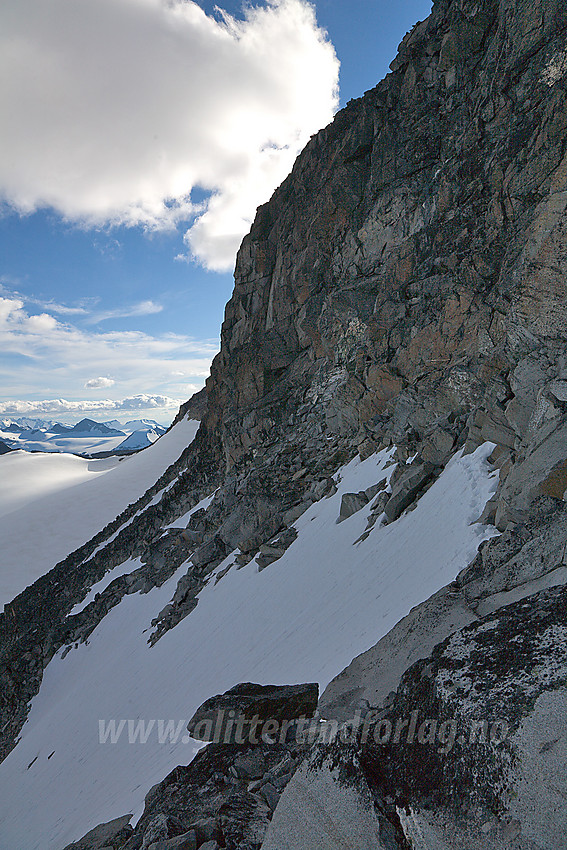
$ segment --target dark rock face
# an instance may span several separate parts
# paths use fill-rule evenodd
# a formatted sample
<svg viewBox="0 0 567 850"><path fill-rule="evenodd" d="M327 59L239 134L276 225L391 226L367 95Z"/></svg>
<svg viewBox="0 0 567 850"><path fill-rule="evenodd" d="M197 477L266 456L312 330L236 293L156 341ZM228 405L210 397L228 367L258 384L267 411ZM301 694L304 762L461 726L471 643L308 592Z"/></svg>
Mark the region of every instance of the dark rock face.
<svg viewBox="0 0 567 850"><path fill-rule="evenodd" d="M326 433L336 433L359 445L407 441L424 452L423 461L443 464L468 418L470 446L489 438L510 452L510 464L503 467L497 519L500 527L523 516L531 500L550 489L562 493L562 401L562 377L565 337L563 277L564 127L563 34L567 21L564 5L553 0L504 6L494 0L481 3L437 2L430 18L405 37L390 76L362 98L352 102L308 146L272 200L261 209L239 252L234 295L227 307L220 352L208 383L210 404L205 423L209 429L221 428L227 466L239 465L309 410ZM530 449L546 440L536 459ZM517 460L510 482L504 480Z"/></svg>
<svg viewBox="0 0 567 850"><path fill-rule="evenodd" d="M224 693L208 699L195 713L186 727L191 735L198 740L214 741L218 743L231 743L236 735L241 737L236 743L244 743L251 731L258 737L263 725L269 722L275 723L273 731L277 737L284 722L301 718L312 718L317 707L319 688L317 683L281 686L242 683ZM255 721L253 730L250 721ZM235 727L239 721L240 729Z"/></svg>

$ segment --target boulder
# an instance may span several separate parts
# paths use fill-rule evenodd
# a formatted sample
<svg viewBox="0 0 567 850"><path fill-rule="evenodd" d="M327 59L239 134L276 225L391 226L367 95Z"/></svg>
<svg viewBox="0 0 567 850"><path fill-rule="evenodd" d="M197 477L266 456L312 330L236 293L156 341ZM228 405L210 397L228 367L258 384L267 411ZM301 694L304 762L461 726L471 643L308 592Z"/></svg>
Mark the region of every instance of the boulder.
<svg viewBox="0 0 567 850"><path fill-rule="evenodd" d="M262 685L243 682L223 694L211 697L197 710L187 725L189 733L198 740L214 741L226 744L234 742L241 743L252 733L256 737L270 720L273 724L272 733L279 734L283 723L301 717L311 718L316 710L318 698L318 683L294 685ZM240 732L237 725L240 721Z"/></svg>
<svg viewBox="0 0 567 850"><path fill-rule="evenodd" d="M227 550L222 540L219 536L214 536L212 539L204 543L190 556L190 560L196 567L201 568L207 566L213 568L219 564L227 554Z"/></svg>
<svg viewBox="0 0 567 850"><path fill-rule="evenodd" d="M451 433L440 428L436 428L425 440L420 453L423 460L436 466L442 466L446 463L450 456L454 445L454 437Z"/></svg>
<svg viewBox="0 0 567 850"><path fill-rule="evenodd" d="M270 782L264 783L259 791L260 797L261 795L273 812L275 810L280 798L280 793L274 785Z"/></svg>
<svg viewBox="0 0 567 850"><path fill-rule="evenodd" d="M393 484L391 495L384 508L387 519L391 522L398 518L401 514L415 499L420 492L433 478L435 471L435 465L425 462L413 462Z"/></svg>
<svg viewBox="0 0 567 850"><path fill-rule="evenodd" d="M191 830L180 835L167 839L160 840L149 845L148 850L197 850L198 845L195 831Z"/></svg>
<svg viewBox="0 0 567 850"><path fill-rule="evenodd" d="M341 502L339 517L337 521L339 523L356 513L368 503L369 497L364 490L357 493L347 493L343 494Z"/></svg>
<svg viewBox="0 0 567 850"><path fill-rule="evenodd" d="M219 830L216 818L204 818L194 822L191 826L191 830L195 832L197 841L197 845L200 849L204 843L212 841L213 843L219 836Z"/></svg>
<svg viewBox="0 0 567 850"><path fill-rule="evenodd" d="M266 762L261 749L254 748L240 755L235 759L234 766L237 772L238 776L253 780L262 777L266 771Z"/></svg>
<svg viewBox="0 0 567 850"><path fill-rule="evenodd" d="M170 818L162 811L158 811L149 821L144 828L143 838L141 846L141 850L148 850L151 845L167 839L170 833Z"/></svg>
<svg viewBox="0 0 567 850"><path fill-rule="evenodd" d="M496 516L496 525L503 530L510 523L517 523L525 520L532 504L538 496L547 495L562 499L567 487L567 422L552 420L548 422L543 422L534 432L529 444L511 470L502 488L499 506Z"/></svg>

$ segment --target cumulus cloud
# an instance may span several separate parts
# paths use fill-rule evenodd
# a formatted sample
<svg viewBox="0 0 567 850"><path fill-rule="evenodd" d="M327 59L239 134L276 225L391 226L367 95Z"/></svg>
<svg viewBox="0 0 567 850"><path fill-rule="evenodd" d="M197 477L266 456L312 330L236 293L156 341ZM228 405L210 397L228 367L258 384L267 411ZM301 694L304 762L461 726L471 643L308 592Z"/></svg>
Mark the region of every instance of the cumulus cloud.
<svg viewBox="0 0 567 850"><path fill-rule="evenodd" d="M105 377L98 377L87 380L83 387L90 389L99 389L111 387L115 384L115 380Z"/></svg>
<svg viewBox="0 0 567 850"><path fill-rule="evenodd" d="M218 350L217 340L198 340L179 334L152 335L137 331L92 332L61 321L47 312L32 316L25 308L23 300L14 297L0 296L0 349L4 355L0 363L0 383L3 388L3 405L24 405L11 413L28 413L28 403L40 413L57 412L59 401L45 401L56 406L53 412L38 407L35 401L14 402L8 397L35 398L44 393L56 398L72 395L78 397L72 404L83 405L85 409L154 409L161 399L171 399L173 404L190 396L195 388L202 385L209 372L211 360ZM86 389L110 388L116 384L127 398L94 401L80 398ZM112 375L113 379L106 377L92 377L95 368L98 375Z"/></svg>
<svg viewBox="0 0 567 850"><path fill-rule="evenodd" d="M154 395L141 394L118 400L109 399L93 401L70 401L63 398L31 401L25 400L16 400L0 402L0 416L58 414L91 412L155 410L159 409L170 410L179 406L183 399L175 399L162 395Z"/></svg>
<svg viewBox="0 0 567 850"><path fill-rule="evenodd" d="M155 228L193 222L185 237L189 250L207 266L219 270L231 267L236 249L256 210L288 173L294 159L311 134L330 121L337 104L338 59L323 30L318 28L313 7L304 0L267 0L263 6L245 6L242 21L219 11L211 18L192 0L60 0L4 0L0 8L0 113L6 117L0 139L0 198L23 213L50 206L71 220L88 224L117 223ZM212 195L196 206L191 200L191 190L197 186Z"/></svg>

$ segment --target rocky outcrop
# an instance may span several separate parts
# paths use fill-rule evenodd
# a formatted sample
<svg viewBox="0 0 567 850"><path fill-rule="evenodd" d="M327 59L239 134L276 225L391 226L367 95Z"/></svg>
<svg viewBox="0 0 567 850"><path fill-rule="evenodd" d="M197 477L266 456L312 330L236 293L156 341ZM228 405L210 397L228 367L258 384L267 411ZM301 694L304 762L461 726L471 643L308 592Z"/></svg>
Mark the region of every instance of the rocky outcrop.
<svg viewBox="0 0 567 850"><path fill-rule="evenodd" d="M360 782L371 788L378 819L372 846L379 848L424 846L448 850L490 850L509 846L521 850L544 850L561 845L564 830L561 781L567 756L561 744L566 690L564 615L567 602L564 567L567 513L564 504L542 496L532 508L529 521L484 543L475 560L447 587L416 608L372 648L354 660L327 688L319 701L319 713L334 724L335 738L308 757L318 765L297 788L295 778L283 798L317 793L323 769L326 781L347 808L347 817L359 824L360 797L344 797L345 771L354 756L360 760ZM308 811L291 837L310 823L313 839L322 847L333 847L324 829L317 833ZM273 825L275 839L292 850L305 846L301 841L285 840L277 831L277 817ZM396 836L389 845L379 824L388 823ZM318 818L322 824L331 811L324 807ZM324 766L325 761L333 767L330 774Z"/></svg>
<svg viewBox="0 0 567 850"><path fill-rule="evenodd" d="M435 649L431 656L408 670L387 713L372 725L362 749L365 773L381 797L395 800L407 838L415 842L419 838L437 849L512 846L520 850L557 847L563 843L566 829L563 802L563 776L567 752L563 743L564 713L567 698L566 633L564 622L567 599L565 588L554 588L504 608L459 631ZM390 734L400 720L404 724L396 744Z"/></svg>
<svg viewBox="0 0 567 850"><path fill-rule="evenodd" d="M146 794L144 813L127 841L120 845L124 850L185 850L185 846L201 850L217 850L221 847L233 850L260 850L269 823L283 791L310 748L310 742L296 736L292 724L281 734L285 720L305 710L312 712L316 703L317 685L313 699L313 686L266 687L263 694L258 692L261 687L243 683L220 697L211 698L196 715L209 714L209 705L240 706L246 711L255 699L255 709L264 719L274 721L277 727L275 735L262 735L252 741L249 735L244 742L211 743L201 750L188 766L180 766Z"/></svg>
<svg viewBox="0 0 567 850"><path fill-rule="evenodd" d="M295 850L299 848L316 848L320 850L399 850L398 838L403 836L401 829L395 830L384 816L376 804L353 748L341 747L340 762L336 756L317 749L306 758L284 791L262 845L262 850Z"/></svg>
<svg viewBox="0 0 567 850"><path fill-rule="evenodd" d="M564 770L567 754L564 739L564 713L567 700L566 630L564 625L567 597L565 587L555 587L514 603L459 629L404 673L397 690L378 706L357 715L356 722L336 727L329 743L316 745L289 783L267 833L264 849L302 850L309 845L328 850L340 847L371 847L380 850L409 850L414 847L454 850L495 850L508 847L518 850L547 850L563 846L566 827L564 812Z"/></svg>
<svg viewBox="0 0 567 850"><path fill-rule="evenodd" d="M184 418L200 421L204 418L207 407L207 390L204 388L197 392L187 401L180 406L179 410L170 427L172 427Z"/></svg>

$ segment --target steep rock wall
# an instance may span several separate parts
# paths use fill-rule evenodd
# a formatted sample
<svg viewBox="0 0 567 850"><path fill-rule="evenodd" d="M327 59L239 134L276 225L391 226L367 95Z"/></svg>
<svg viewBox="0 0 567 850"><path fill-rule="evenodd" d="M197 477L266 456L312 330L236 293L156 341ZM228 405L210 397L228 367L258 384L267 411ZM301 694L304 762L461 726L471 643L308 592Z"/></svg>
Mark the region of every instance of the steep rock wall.
<svg viewBox="0 0 567 850"><path fill-rule="evenodd" d="M532 2L435 2L432 15L404 38L390 76L338 114L334 122L312 139L271 201L262 207L238 254L234 293L226 309L221 348L208 382L209 406L206 428L221 435L228 470L241 465L268 441L287 431L304 411L314 412L325 433L335 432L369 448L385 439L423 441L438 422L445 427L476 413L470 423L473 439L489 438L509 449L512 462L530 452L535 405L552 380L563 378L566 307L564 242L567 164L565 156L565 7L555 0ZM504 492L499 524L517 519L526 505L513 476ZM549 470L536 471L536 488Z"/></svg>

